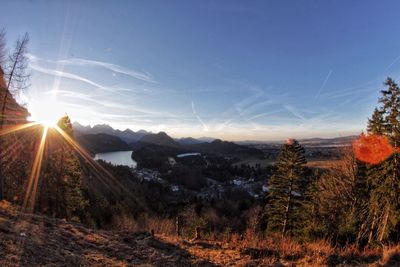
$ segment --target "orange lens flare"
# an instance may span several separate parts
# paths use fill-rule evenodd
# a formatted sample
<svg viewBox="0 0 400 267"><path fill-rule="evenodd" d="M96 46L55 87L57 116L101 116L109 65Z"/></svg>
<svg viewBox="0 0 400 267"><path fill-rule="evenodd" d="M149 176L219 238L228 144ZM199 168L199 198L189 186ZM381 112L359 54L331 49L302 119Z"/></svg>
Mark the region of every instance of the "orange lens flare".
<svg viewBox="0 0 400 267"><path fill-rule="evenodd" d="M28 182L28 186L26 191L24 200L23 205L23 209L24 211L33 212L36 198L37 188L38 183L42 164L43 157L48 130L48 126L43 128L43 133L41 139L34 161L31 172Z"/></svg>
<svg viewBox="0 0 400 267"><path fill-rule="evenodd" d="M376 135L371 134L367 135L362 134L357 140L353 142L353 148L356 158L361 161L371 164L378 164L382 162L392 155L396 150L400 152L400 148L394 148L390 143L386 136Z"/></svg>

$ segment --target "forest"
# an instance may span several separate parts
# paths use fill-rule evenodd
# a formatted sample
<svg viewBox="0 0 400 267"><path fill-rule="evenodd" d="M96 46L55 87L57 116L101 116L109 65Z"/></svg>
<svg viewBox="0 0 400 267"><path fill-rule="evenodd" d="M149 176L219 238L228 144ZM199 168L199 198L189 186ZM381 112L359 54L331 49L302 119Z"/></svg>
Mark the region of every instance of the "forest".
<svg viewBox="0 0 400 267"><path fill-rule="evenodd" d="M21 36L8 54L5 30L0 33L0 98L1 102L0 141L0 199L17 207L21 212L38 214L51 218L61 219L93 229L134 232L147 231L152 234L170 236L184 240L202 240L212 242L226 242L241 249L242 253L258 260L260 265L269 260L301 261L318 247L322 252L314 260L311 255L308 263L334 265L346 262L353 265L375 263L385 257L389 248L392 258L399 259L400 215L400 88L394 79L389 78L385 81L375 108L371 113L366 130L349 146L341 148L338 158L330 168L307 167L307 159L304 147L297 139L289 139L280 146L275 163L271 166L237 166L235 156L255 153L259 156L260 150L248 147L240 147L217 140L201 149L206 158L178 159L173 167L167 160L182 151L174 147L164 147L154 144L137 146L138 169L153 169L166 181L180 186L185 189L177 193L164 184L155 181L143 182L136 170L122 166L114 166L106 162L93 160L91 153L84 149L86 140L76 141L71 120L67 115L59 119L56 125L51 126L29 121L29 110L16 101L21 92L29 89L28 56L29 34ZM237 176L259 183L267 188L261 197L255 198L239 187L230 186ZM211 187L209 177L225 188L221 196L207 191ZM94 149L101 152L106 143L97 140ZM111 142L111 146L124 148L117 141ZM221 154L224 146L229 147L227 154ZM198 192L203 192L204 197L200 198Z"/></svg>

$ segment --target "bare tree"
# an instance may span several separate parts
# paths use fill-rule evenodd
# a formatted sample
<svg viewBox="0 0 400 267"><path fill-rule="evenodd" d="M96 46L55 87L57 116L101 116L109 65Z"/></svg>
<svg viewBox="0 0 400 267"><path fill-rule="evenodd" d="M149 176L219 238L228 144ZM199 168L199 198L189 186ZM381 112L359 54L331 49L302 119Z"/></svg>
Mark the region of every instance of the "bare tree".
<svg viewBox="0 0 400 267"><path fill-rule="evenodd" d="M8 100L11 96L11 93L18 94L28 86L30 76L27 72L28 64L28 59L26 55L27 51L27 45L29 41L29 36L26 32L23 37L18 39L15 45L14 52L10 54L7 61L6 54L5 30L3 28L0 32L0 66L4 66L4 71L0 68L1 79L3 79L3 74L5 79L0 92L4 90L4 93L0 93L1 98L0 129L2 129L5 121L6 114L6 108ZM0 199L4 199L4 176L1 159L0 160ZM0 137L0 147L3 147L3 141Z"/></svg>
<svg viewBox="0 0 400 267"><path fill-rule="evenodd" d="M6 62L6 33L4 28L0 29L0 68L4 70L4 69Z"/></svg>
<svg viewBox="0 0 400 267"><path fill-rule="evenodd" d="M23 37L18 39L15 46L14 52L9 55L8 64L5 71L6 87L6 91L2 100L1 105L1 112L0 129L3 127L4 121L5 112L7 100L11 95L11 93L18 94L29 86L29 81L30 75L27 71L28 65L27 51L27 47L29 40L29 36L26 32Z"/></svg>

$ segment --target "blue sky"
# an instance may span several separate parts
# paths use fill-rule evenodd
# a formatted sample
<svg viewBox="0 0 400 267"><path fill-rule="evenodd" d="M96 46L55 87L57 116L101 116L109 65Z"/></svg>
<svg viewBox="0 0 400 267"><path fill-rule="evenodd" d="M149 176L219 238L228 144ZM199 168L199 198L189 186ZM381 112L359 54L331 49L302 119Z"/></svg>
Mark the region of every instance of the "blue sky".
<svg viewBox="0 0 400 267"><path fill-rule="evenodd" d="M7 10L0 18L0 26L5 27L10 45L20 35L27 31L31 37L29 58L32 76L31 87L22 97L31 110L34 119L48 113L57 115L67 113L73 120L86 124L106 123L118 129L165 131L173 136L210 136L233 140L273 140L289 138L341 136L360 133L372 112L386 76L400 79L400 24L397 18L400 2L395 1L71 1L5 1L2 6Z"/></svg>

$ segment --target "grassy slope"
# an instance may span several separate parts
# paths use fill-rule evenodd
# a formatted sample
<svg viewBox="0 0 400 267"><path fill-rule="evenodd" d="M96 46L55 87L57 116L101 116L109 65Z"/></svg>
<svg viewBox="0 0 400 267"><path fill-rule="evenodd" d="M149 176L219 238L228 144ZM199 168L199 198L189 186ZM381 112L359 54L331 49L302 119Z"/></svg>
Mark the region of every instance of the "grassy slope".
<svg viewBox="0 0 400 267"><path fill-rule="evenodd" d="M21 214L5 202L0 202L0 266L214 266L199 258L194 257L184 250L172 244L153 238L148 233L128 233L104 231L98 231L85 228L77 224L68 223L62 220L51 219L43 216Z"/></svg>
<svg viewBox="0 0 400 267"><path fill-rule="evenodd" d="M400 247L398 246L359 251L353 247L338 250L333 248L325 241L307 243L302 245L286 238L253 239L249 241L232 238L227 242L221 242L200 240L196 241L186 241L173 236L157 235L153 237L145 231L137 233L104 231L88 229L78 224L70 223L63 220L53 219L41 216L19 213L15 207L5 202L0 202L0 266L170 266L400 266Z"/></svg>

